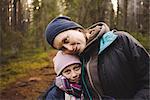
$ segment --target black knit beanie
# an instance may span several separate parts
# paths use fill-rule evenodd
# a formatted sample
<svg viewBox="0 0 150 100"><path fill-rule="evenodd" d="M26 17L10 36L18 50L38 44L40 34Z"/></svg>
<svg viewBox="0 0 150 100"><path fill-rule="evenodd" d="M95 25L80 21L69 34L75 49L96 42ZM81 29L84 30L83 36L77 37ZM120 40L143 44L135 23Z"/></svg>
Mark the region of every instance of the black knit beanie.
<svg viewBox="0 0 150 100"><path fill-rule="evenodd" d="M53 42L56 36L62 32L70 29L80 28L83 29L83 27L75 22L74 21L70 21L72 20L68 17L66 16L60 16L58 17L57 17L50 22L47 26L45 33L46 39L49 44L53 47Z"/></svg>

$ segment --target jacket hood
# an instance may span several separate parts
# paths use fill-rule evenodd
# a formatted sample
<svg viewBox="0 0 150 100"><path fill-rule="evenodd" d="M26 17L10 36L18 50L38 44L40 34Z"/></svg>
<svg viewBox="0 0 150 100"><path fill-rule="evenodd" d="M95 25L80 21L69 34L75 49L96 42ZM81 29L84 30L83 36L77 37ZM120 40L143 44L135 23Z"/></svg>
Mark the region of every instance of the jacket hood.
<svg viewBox="0 0 150 100"><path fill-rule="evenodd" d="M104 31L106 32L110 31L110 29L106 23L102 22L97 22L99 23L96 23L87 28L87 29L91 29L97 26L103 26L102 30L106 30Z"/></svg>
<svg viewBox="0 0 150 100"><path fill-rule="evenodd" d="M110 31L110 29L107 24L106 24L103 22L100 22L96 23L91 26L87 28L87 30L95 28L96 26L100 26L100 30L98 32L92 33L87 41L87 44L84 50L81 54L78 55L80 55L84 54L88 49L88 48L93 42L99 38L100 38L104 35L103 34Z"/></svg>

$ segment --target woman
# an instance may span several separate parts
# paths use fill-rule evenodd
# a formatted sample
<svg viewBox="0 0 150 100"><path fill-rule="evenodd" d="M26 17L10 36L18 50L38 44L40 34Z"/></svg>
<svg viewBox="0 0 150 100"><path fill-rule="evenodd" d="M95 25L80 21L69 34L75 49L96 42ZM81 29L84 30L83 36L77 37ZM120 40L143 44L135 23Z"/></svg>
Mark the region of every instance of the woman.
<svg viewBox="0 0 150 100"><path fill-rule="evenodd" d="M56 18L49 23L47 27L45 32L46 38L49 44L56 49L60 50L60 49L69 54L75 54L79 56L82 61L83 65L82 69L82 73L83 91L89 94L83 97L86 98L99 100L105 96L108 96L116 99L145 100L150 100L150 96L149 89L150 91L149 82L149 63L150 59L149 54L141 44L134 38L129 34L125 32L121 31L114 32L114 30L110 31L108 26L104 23L101 22L97 23L89 28L89 36L85 35L81 30L85 30L82 26L73 21L69 18L65 16L61 16Z"/></svg>

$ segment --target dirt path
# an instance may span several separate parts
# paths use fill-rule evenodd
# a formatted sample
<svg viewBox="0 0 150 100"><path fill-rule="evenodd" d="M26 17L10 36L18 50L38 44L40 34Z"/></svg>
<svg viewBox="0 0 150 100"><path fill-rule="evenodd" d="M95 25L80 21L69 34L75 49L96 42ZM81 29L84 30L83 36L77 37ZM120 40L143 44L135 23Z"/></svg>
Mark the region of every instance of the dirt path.
<svg viewBox="0 0 150 100"><path fill-rule="evenodd" d="M17 80L17 82L10 84L9 87L8 87L4 90L0 92L0 100L37 100L37 97L43 93L51 84L55 76L55 74L53 68L54 67L46 66L40 69L32 70L31 70L27 76Z"/></svg>

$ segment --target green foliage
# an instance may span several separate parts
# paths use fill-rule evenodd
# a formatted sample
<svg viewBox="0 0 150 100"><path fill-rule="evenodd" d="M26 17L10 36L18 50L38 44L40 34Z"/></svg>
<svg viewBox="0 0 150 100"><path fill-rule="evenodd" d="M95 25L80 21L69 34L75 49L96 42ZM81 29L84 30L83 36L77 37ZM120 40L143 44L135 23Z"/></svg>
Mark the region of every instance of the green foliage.
<svg viewBox="0 0 150 100"><path fill-rule="evenodd" d="M150 40L150 36L148 34L144 34L144 35L140 33L139 33L134 32L130 34L132 35L146 48L150 53L150 44L149 46Z"/></svg>
<svg viewBox="0 0 150 100"><path fill-rule="evenodd" d="M53 18L59 15L59 11L57 5L57 1L55 0L40 0L42 1L37 0L33 0L33 4L32 2L33 8L33 18L28 31L27 34L26 38L29 40L24 42L26 43L24 43L27 48L36 48L43 47L45 46L45 42L44 42L45 40L44 35L45 29L47 25L50 21Z"/></svg>
<svg viewBox="0 0 150 100"><path fill-rule="evenodd" d="M3 43L8 45L4 45L3 48L6 49L4 48L8 49L7 48L11 49L12 45L13 46L21 47L22 39L23 41L23 36L21 32L17 31L13 31L9 32L4 32L3 35Z"/></svg>
<svg viewBox="0 0 150 100"><path fill-rule="evenodd" d="M15 82L15 80L24 76L27 74L28 74L29 71L40 68L44 67L50 64L49 63L48 57L46 51L45 53L41 52L34 52L36 53L31 52L29 53L23 53L19 55L19 58L15 59L10 59L8 64L1 66L0 67L0 90L5 88L9 83Z"/></svg>

